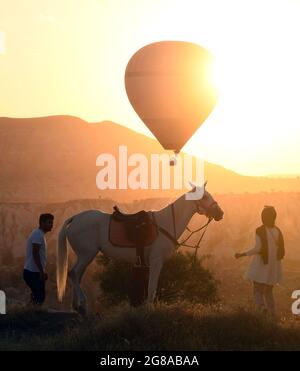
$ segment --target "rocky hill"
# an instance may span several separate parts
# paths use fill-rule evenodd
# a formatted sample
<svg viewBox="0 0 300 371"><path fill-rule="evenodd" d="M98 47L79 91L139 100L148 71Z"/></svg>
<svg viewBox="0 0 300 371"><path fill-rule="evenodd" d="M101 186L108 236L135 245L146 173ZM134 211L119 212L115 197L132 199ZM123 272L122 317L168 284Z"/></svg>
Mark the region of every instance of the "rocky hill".
<svg viewBox="0 0 300 371"><path fill-rule="evenodd" d="M5 118L0 118L0 202L58 202L76 199L96 199L100 197L111 198L120 202L161 197L177 197L182 191L141 189L133 190L99 190L96 185L96 176L100 169L96 164L96 160L99 155L105 153L113 154L118 160L119 145L124 145L128 146L128 156L133 153L142 153L149 159L152 153L161 154L165 152L157 141L117 124L106 121L98 123L88 123L78 118L69 116L52 116L50 117L21 119ZM300 191L300 180L296 178L292 179L242 176L220 166L205 162L205 177L209 182L210 190L217 194L270 191Z"/></svg>

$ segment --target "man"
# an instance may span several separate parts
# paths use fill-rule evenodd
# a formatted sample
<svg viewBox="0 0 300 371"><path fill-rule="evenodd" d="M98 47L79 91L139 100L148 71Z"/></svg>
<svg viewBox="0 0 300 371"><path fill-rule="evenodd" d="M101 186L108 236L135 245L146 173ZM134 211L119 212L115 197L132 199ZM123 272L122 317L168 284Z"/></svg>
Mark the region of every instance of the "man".
<svg viewBox="0 0 300 371"><path fill-rule="evenodd" d="M39 218L39 228L32 231L27 240L26 255L23 276L24 280L31 290L31 304L42 305L45 300L45 282L48 277L45 270L47 257L47 245L44 237L46 233L52 230L54 218L53 214L41 214Z"/></svg>

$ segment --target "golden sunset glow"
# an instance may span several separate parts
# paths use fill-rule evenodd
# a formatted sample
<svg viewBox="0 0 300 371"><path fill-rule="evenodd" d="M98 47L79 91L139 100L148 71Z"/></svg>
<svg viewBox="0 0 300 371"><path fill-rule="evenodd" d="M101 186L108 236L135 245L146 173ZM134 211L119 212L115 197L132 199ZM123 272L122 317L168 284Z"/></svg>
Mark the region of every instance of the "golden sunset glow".
<svg viewBox="0 0 300 371"><path fill-rule="evenodd" d="M207 48L216 58L214 79L219 91L219 102L210 116L182 150L189 152L243 174L263 175L268 174L300 174L299 150L300 146L300 91L300 48L299 44L300 24L300 0L229 1L215 0L91 0L84 2L80 0L29 0L25 1L9 0L0 0L0 108L0 116L17 117L28 117L65 114L77 116L91 122L106 120L114 121L140 132L151 135L134 111L127 98L124 83L125 68L132 55L143 46L156 41L168 40L189 41Z"/></svg>

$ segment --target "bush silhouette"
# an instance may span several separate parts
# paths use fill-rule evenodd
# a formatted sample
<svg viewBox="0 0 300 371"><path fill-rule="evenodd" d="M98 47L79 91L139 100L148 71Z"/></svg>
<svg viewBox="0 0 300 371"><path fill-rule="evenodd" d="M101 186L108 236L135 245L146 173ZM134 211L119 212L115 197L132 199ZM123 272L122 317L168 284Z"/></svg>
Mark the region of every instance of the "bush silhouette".
<svg viewBox="0 0 300 371"><path fill-rule="evenodd" d="M207 256L194 259L193 254L176 252L170 259L165 262L160 275L157 292L157 300L167 303L172 303L183 300L193 303L209 304L216 302L218 298L217 294L218 282L214 277L211 272L202 266L202 262ZM115 304L125 300L129 300L129 296L132 289L132 278L133 268L132 264L123 261L115 260L110 260L102 256L98 257L98 264L104 268L96 279L99 280L101 289L106 298L111 302Z"/></svg>

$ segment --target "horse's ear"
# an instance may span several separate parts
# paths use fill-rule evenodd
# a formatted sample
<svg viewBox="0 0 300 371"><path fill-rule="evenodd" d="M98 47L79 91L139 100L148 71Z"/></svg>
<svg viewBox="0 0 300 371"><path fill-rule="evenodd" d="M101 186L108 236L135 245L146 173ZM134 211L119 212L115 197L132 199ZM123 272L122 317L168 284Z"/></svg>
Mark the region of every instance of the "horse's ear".
<svg viewBox="0 0 300 371"><path fill-rule="evenodd" d="M192 188L191 192L192 190L193 192L196 188L196 187L190 180L189 183Z"/></svg>
<svg viewBox="0 0 300 371"><path fill-rule="evenodd" d="M195 185L190 181L189 182L189 183L193 189L196 188L200 188L202 187L198 187ZM208 182L209 181L205 181L205 182L203 185L204 190L206 186Z"/></svg>

